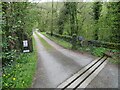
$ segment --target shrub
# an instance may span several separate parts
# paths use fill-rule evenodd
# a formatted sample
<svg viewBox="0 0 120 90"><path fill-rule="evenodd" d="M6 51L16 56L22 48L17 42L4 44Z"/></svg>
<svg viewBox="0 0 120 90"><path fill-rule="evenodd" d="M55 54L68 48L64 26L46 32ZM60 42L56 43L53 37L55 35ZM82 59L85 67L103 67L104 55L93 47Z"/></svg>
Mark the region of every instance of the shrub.
<svg viewBox="0 0 120 90"><path fill-rule="evenodd" d="M35 72L37 61L36 49L33 51L35 52L27 53L19 53L19 57L11 64L7 64L6 66L2 67L3 72L2 77L2 86L3 90L5 89L6 90L12 88L26 88L31 87L33 76L35 73ZM35 40L33 38L34 41L33 44L35 49Z"/></svg>
<svg viewBox="0 0 120 90"><path fill-rule="evenodd" d="M77 49L76 44L77 46L77 38L76 34L73 34L72 37L72 49Z"/></svg>
<svg viewBox="0 0 120 90"><path fill-rule="evenodd" d="M67 35L62 35L62 37L65 41L69 41L68 42L72 40L72 37Z"/></svg>
<svg viewBox="0 0 120 90"><path fill-rule="evenodd" d="M99 47L94 47L92 50L92 54L99 57L103 56L103 54L106 50L106 49L101 47L97 48Z"/></svg>
<svg viewBox="0 0 120 90"><path fill-rule="evenodd" d="M102 47L107 48L120 50L120 43L113 43L100 41L95 40L86 41L88 42L88 45L92 45L98 47Z"/></svg>
<svg viewBox="0 0 120 90"><path fill-rule="evenodd" d="M69 42L72 40L72 37L67 35L62 35L53 33L55 34L52 35L58 38L62 39ZM50 35L49 31L48 33L47 31L46 34Z"/></svg>
<svg viewBox="0 0 120 90"><path fill-rule="evenodd" d="M12 50L7 52L2 52L2 65L5 66L8 64L12 63L15 59L16 61L17 56L18 58L18 53L20 53L15 50Z"/></svg>

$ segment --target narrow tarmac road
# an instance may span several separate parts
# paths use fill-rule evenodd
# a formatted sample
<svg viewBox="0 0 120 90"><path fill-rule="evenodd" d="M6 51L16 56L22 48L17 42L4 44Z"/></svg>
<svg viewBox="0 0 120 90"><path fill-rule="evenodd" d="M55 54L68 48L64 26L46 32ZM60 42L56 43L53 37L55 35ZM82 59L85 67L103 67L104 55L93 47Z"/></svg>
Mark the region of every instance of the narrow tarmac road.
<svg viewBox="0 0 120 90"><path fill-rule="evenodd" d="M55 88L68 79L72 76L77 72L86 66L94 60L96 59L96 58L90 55L83 54L74 52L70 50L65 49L58 45L54 42L50 40L40 33L38 32L36 32L37 34L47 42L48 46L51 45L52 47L48 48L50 49L44 47L46 46L43 46L43 42L40 41L38 36L34 33L33 35L35 39L36 43L36 46L38 54L38 61L36 74L34 79L33 82L32 88ZM104 68L89 84L86 88L118 88L118 66L113 64L109 62Z"/></svg>
<svg viewBox="0 0 120 90"><path fill-rule="evenodd" d="M37 32L40 36L46 40L51 46L54 46L54 48L52 48L49 50L46 49L41 42L38 37L35 33L33 35L35 39L36 43L36 46L38 54L38 60L37 69L35 77L33 81L33 85L31 86L34 88L55 88L67 79L71 77L73 74L77 72L96 58L92 57L93 56L88 56L73 52L69 50L63 48L53 42L45 37L41 34Z"/></svg>

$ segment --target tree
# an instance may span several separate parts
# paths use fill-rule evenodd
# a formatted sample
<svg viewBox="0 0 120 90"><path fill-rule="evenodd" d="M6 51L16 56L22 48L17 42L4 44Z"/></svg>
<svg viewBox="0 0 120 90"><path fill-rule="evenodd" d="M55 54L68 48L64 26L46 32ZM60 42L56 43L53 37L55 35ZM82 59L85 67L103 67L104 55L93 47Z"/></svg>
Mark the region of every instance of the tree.
<svg viewBox="0 0 120 90"><path fill-rule="evenodd" d="M100 29L96 26L99 26L97 24L101 13L102 3L100 2L94 2L93 6L93 10L94 16L93 15L95 22L95 32L94 36L95 40L98 40L98 29Z"/></svg>
<svg viewBox="0 0 120 90"><path fill-rule="evenodd" d="M78 28L77 15L77 3L75 2L65 2L64 5L63 9L62 7L60 14L61 13L59 18L58 25L60 25L59 28L59 34L63 34L64 25L67 20L68 18L70 22L70 27L71 31L70 29L70 35L75 34L79 33L78 32Z"/></svg>
<svg viewBox="0 0 120 90"><path fill-rule="evenodd" d="M3 41L2 46L2 52L3 56L2 54L3 65L8 62L12 60L15 60L16 59L16 55L19 53L23 50L23 45L22 41L27 38L28 40L31 39L32 34L32 30L33 22L32 24L33 19L27 14L30 13L29 10L30 3L22 2L2 2L2 14L3 12L2 19L3 23L2 24L2 38L3 36L2 41Z"/></svg>
<svg viewBox="0 0 120 90"><path fill-rule="evenodd" d="M64 5L61 9L59 13L60 13L58 20L59 33L61 36L63 33L64 29L64 25L68 18L69 11L67 7L67 3L64 3Z"/></svg>
<svg viewBox="0 0 120 90"><path fill-rule="evenodd" d="M118 2L109 2L108 7L107 5L108 8L107 19L111 20L109 21L110 23L111 31L111 35L110 39L111 37L111 42L120 43L120 1Z"/></svg>
<svg viewBox="0 0 120 90"><path fill-rule="evenodd" d="M51 20L52 18L51 27L51 37L53 34L53 0L52 1L52 12L51 10L52 14Z"/></svg>

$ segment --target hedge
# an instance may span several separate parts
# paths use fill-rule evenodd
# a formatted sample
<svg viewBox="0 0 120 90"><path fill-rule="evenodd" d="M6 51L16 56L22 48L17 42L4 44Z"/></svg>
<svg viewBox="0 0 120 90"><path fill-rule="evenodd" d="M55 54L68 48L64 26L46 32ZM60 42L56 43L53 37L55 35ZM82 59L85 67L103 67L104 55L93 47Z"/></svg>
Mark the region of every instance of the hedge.
<svg viewBox="0 0 120 90"><path fill-rule="evenodd" d="M102 47L111 49L115 49L120 50L120 43L113 43L100 41L94 40L84 40L83 42L83 46L91 46ZM62 39L68 42L71 42L72 38L72 36L65 35L61 35L53 33L55 34L52 35L58 38ZM46 32L46 34L51 35L49 32ZM80 45L80 42L79 44L80 41L78 41L78 45Z"/></svg>
<svg viewBox="0 0 120 90"><path fill-rule="evenodd" d="M113 49L117 49L120 50L120 43L114 43L101 41L94 40L90 40L86 42L88 42L88 45L92 45L97 47L101 47Z"/></svg>
<svg viewBox="0 0 120 90"><path fill-rule="evenodd" d="M70 42L72 40L72 36L65 35L55 34L55 33L52 35L58 38L62 39L68 42ZM51 35L49 32L46 32L46 34Z"/></svg>

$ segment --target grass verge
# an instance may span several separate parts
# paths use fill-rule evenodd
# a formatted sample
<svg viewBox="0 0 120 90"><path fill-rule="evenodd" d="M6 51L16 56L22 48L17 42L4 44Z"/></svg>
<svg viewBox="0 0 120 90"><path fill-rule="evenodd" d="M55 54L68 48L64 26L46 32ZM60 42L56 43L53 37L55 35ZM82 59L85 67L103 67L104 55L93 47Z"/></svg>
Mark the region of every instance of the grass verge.
<svg viewBox="0 0 120 90"><path fill-rule="evenodd" d="M104 52L109 51L107 50L111 50L109 49L101 47L97 47L91 46L88 47L84 46L83 47L77 46L77 50L75 50L83 53L88 53L98 57L102 57ZM44 32L41 33L44 35L48 38L55 42L61 46L67 49L71 49L72 45L70 43L63 40L59 38L52 36L49 35ZM114 55L113 58L111 58L108 60L112 63L116 64L120 64L120 59L118 55ZM114 52L119 52L116 50L112 50Z"/></svg>
<svg viewBox="0 0 120 90"><path fill-rule="evenodd" d="M27 88L31 87L32 81L35 73L37 61L37 55L35 47L35 41L33 37L33 41L34 51L30 53L22 53L20 56L13 64L5 66L6 67L3 67L2 83L2 87L3 89L8 88Z"/></svg>
<svg viewBox="0 0 120 90"><path fill-rule="evenodd" d="M42 43L43 45L46 49L47 50L52 50L54 48L49 44L41 37L35 32L35 33L38 37Z"/></svg>
<svg viewBox="0 0 120 90"><path fill-rule="evenodd" d="M56 43L61 46L67 49L71 49L72 45L71 43L67 42L62 39L52 36L48 35L44 32L41 33L48 38Z"/></svg>

